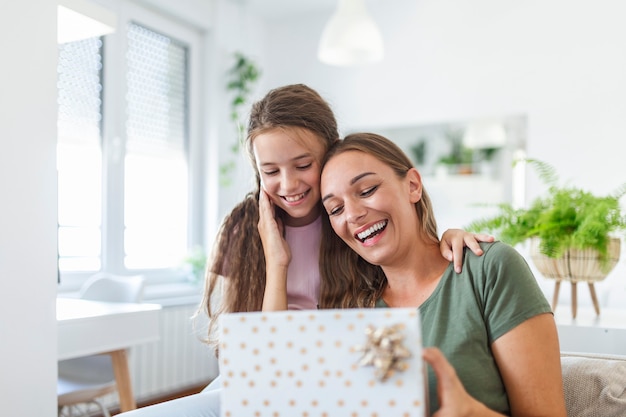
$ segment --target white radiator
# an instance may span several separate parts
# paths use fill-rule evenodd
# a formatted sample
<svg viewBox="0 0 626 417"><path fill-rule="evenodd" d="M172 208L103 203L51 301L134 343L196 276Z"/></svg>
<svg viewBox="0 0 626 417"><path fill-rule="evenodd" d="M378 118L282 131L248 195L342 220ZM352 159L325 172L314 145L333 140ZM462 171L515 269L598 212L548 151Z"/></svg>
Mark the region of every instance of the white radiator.
<svg viewBox="0 0 626 417"><path fill-rule="evenodd" d="M204 332L205 326L203 322L196 331L191 319L197 305L186 305L184 306L164 306L160 314L160 340L131 348L129 352L129 365L135 398L138 402L174 392L203 383L207 383L218 375L218 369L217 360L212 350L200 340L200 332ZM103 401L109 408L118 406L118 398L116 393L110 395Z"/></svg>

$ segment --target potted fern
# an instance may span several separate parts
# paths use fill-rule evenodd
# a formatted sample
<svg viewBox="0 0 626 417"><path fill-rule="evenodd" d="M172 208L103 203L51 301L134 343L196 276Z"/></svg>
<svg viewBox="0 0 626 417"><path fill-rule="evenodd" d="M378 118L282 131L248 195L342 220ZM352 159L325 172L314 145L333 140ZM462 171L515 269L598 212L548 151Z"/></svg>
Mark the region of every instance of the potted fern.
<svg viewBox="0 0 626 417"><path fill-rule="evenodd" d="M514 208L509 204L501 204L496 215L474 221L466 229L474 231L487 231L496 235L504 242L514 245L530 240L530 255L532 261L544 277L556 279L556 283L551 308L556 309L561 280L570 281L572 286L572 316L576 317L576 285L579 281L588 283L596 314L600 314L594 283L603 280L614 267L619 259L621 241L617 233L626 230L626 217L619 201L626 193L626 183L622 184L617 190L607 196L598 196L577 187L569 185L560 185L558 176L553 166L545 162L532 159L522 160L534 168L542 182L549 187L545 195L537 198L525 209Z"/></svg>
<svg viewBox="0 0 626 417"><path fill-rule="evenodd" d="M244 140L245 134L245 121L243 120L243 109L249 105L249 99L253 89L258 80L261 75L261 71L255 62L250 58L240 52L235 52L233 56L234 62L228 71L228 81L225 89L232 95L230 103L230 118L234 125L236 133L235 139L230 148L232 154L237 155ZM232 180L231 175L236 168L236 163L234 159L225 162L220 165L220 185L224 186L228 186L232 184Z"/></svg>

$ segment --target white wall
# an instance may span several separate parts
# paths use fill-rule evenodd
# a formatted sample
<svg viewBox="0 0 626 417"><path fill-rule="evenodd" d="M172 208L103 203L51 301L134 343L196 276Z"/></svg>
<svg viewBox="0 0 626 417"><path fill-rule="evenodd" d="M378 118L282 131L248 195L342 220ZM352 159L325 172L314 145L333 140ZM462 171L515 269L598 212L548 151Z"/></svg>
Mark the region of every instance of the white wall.
<svg viewBox="0 0 626 417"><path fill-rule="evenodd" d="M263 80L266 76L265 69L271 70L265 61L265 52L268 46L263 25L246 7L246 2L227 0L215 0L213 20L213 29L211 37L213 43L214 87L210 94L211 100L211 113L216 123L212 126L211 139L219 148L220 164L227 160L236 162L236 170L230 175L231 185L220 188L218 197L218 222L229 212L234 205L238 203L253 186L253 174L248 160L243 151L236 155L231 152L231 147L237 140L236 128L230 119L230 103L232 99L232 94L228 93L225 87L229 80L229 71L235 62L233 56L234 52L241 52L254 61L263 69L263 76L250 95L250 103L265 93ZM247 117L247 113L242 115Z"/></svg>
<svg viewBox="0 0 626 417"><path fill-rule="evenodd" d="M2 360L0 375L1 398L0 405L4 416L51 417L56 415L56 362L57 342L55 308L57 278L56 273L56 177L55 156L56 134L56 3L48 0L25 0L0 3L0 28L2 59L0 70L0 139L2 146L0 153L0 259L0 356Z"/></svg>
<svg viewBox="0 0 626 417"><path fill-rule="evenodd" d="M626 12L626 4L618 0L595 2L580 0L527 1L477 0L470 2L459 0L396 0L392 2L373 3L370 9L381 27L386 44L385 62L362 68L336 68L323 65L316 60L316 47L327 16L309 16L269 23L267 83L273 85L299 81L313 85L332 101L343 127L364 126L377 127L467 119L504 114L527 114L529 119L528 154L554 163L563 176L600 192L611 191L626 179L626 169L616 176L626 148L622 126L626 108L626 29L620 19Z"/></svg>
<svg viewBox="0 0 626 417"><path fill-rule="evenodd" d="M386 56L383 62L362 68L336 68L321 64L316 57L319 36L331 12L308 13L298 16L265 21L263 60L263 90L288 83L303 82L316 89L331 102L343 131L357 127L372 129L507 115L526 114L528 121L527 151L529 156L547 161L555 166L561 177L598 193L609 193L626 181L626 131L626 27L623 23L626 3L620 0L589 1L585 0L519 1L509 0L394 0L389 2L368 1L369 9L381 28L386 45ZM626 305L626 250L621 261L606 281L597 285L600 298L612 306ZM532 199L543 190L535 175L528 175L527 196ZM582 290L578 298L583 304L588 302L588 295ZM540 280L550 294L553 283ZM569 291L564 290L561 299L566 303Z"/></svg>

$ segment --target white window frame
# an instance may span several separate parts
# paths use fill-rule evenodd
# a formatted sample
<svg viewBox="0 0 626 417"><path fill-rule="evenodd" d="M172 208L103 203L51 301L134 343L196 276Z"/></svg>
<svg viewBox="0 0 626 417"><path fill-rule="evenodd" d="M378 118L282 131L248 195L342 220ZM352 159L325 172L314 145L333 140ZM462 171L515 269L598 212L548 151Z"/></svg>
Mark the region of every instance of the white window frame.
<svg viewBox="0 0 626 417"><path fill-rule="evenodd" d="M184 282L188 278L180 268L142 270L138 269L129 270L124 267L124 209L123 205L124 189L123 167L124 163L123 153L125 137L126 81L126 60L127 42L126 29L129 22L133 22L180 41L188 47L188 140L189 194L188 249L198 246L205 247L205 202L203 197L205 168L203 155L205 151L202 138L203 124L201 116L204 112L202 96L205 79L201 76L203 67L204 39L200 31L175 19L124 0L105 0L97 2L117 12L117 31L105 37L103 49L103 116L102 133L103 171L102 246L101 253L102 271L123 275L143 274L149 284ZM62 272L58 289L59 293L75 291L93 272Z"/></svg>

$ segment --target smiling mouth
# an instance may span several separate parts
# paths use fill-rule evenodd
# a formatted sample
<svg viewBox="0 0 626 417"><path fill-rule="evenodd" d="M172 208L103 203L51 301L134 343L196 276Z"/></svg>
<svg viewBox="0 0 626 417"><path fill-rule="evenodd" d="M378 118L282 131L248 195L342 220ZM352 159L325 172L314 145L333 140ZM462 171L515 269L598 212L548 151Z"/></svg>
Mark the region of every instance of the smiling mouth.
<svg viewBox="0 0 626 417"><path fill-rule="evenodd" d="M301 200L305 197L308 192L298 194L289 196L282 196L282 197L286 202L291 203L297 202Z"/></svg>
<svg viewBox="0 0 626 417"><path fill-rule="evenodd" d="M368 239L378 234L384 230L388 224L388 220L384 220L380 222L373 225L367 229L359 233L355 237L362 242L364 242Z"/></svg>

